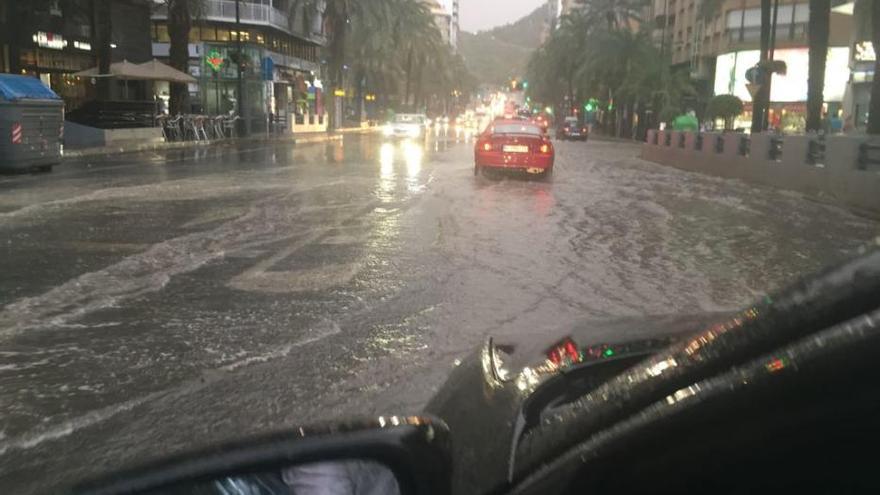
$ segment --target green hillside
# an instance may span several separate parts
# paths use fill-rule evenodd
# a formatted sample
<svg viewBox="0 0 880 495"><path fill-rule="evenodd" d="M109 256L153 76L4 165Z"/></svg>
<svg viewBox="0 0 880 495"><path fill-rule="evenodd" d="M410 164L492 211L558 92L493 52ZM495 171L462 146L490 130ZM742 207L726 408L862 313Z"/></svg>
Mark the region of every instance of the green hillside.
<svg viewBox="0 0 880 495"><path fill-rule="evenodd" d="M506 84L512 76L522 75L532 53L540 44L546 21L546 7L540 7L529 15L513 23L475 34L466 32L460 33L459 47L469 70L483 84Z"/></svg>

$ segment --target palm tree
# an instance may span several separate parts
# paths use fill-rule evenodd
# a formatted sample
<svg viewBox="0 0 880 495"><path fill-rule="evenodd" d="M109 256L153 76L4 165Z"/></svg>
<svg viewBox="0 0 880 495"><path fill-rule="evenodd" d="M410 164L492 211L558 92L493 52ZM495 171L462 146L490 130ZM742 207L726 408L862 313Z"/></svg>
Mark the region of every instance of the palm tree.
<svg viewBox="0 0 880 495"><path fill-rule="evenodd" d="M875 62L874 71L875 77L872 86L867 129L867 133L873 135L880 134L880 79L875 75L880 74L880 57L875 57ZM873 0L868 2L870 5L870 11L872 42L874 47L880 47L880 1Z"/></svg>
<svg viewBox="0 0 880 495"><path fill-rule="evenodd" d="M809 45L809 64L806 131L819 131L822 127L822 109L824 98L825 69L829 42L830 24L830 0L809 0L809 23L808 27Z"/></svg>
<svg viewBox="0 0 880 495"><path fill-rule="evenodd" d="M112 33L111 12L112 5L110 0L93 0L92 4L93 12L93 38L96 44L95 51L98 70L99 74L109 74L112 61L111 42ZM97 95L99 100L105 100L110 98L111 79L107 77L99 77L97 80Z"/></svg>
<svg viewBox="0 0 880 495"><path fill-rule="evenodd" d="M578 0L583 7L578 11L588 19L590 25L603 26L610 30L625 29L639 25L642 21L641 15L644 7L649 4L651 0Z"/></svg>
<svg viewBox="0 0 880 495"><path fill-rule="evenodd" d="M165 5L167 12L169 40L170 42L169 51L170 65L179 70L188 73L189 55L189 34L192 27L193 20L202 10L205 3L201 0L165 0ZM188 113L190 105L187 85L183 83L171 83L170 88L170 100L169 109L171 114Z"/></svg>

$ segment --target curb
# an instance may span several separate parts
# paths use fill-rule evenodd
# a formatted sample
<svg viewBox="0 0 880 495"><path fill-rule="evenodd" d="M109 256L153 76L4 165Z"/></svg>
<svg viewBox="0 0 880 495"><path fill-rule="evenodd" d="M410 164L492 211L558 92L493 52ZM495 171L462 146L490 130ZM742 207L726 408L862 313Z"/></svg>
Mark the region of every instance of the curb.
<svg viewBox="0 0 880 495"><path fill-rule="evenodd" d="M193 148L253 142L254 143L269 143L308 144L342 140L345 134L365 134L379 131L377 127L364 128L341 129L331 133L309 133L298 136L277 137L279 136L265 137L232 138L216 141L195 141L136 144L128 146L115 146L88 148L68 151L64 151L62 158L63 160L80 158L101 155L110 155L151 151L158 151Z"/></svg>

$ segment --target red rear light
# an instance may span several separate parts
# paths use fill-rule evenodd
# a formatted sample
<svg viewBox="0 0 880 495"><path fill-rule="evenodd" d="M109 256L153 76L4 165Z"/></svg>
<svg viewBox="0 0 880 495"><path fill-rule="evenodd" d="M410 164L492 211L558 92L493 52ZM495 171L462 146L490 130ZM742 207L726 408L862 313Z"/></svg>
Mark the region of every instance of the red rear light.
<svg viewBox="0 0 880 495"><path fill-rule="evenodd" d="M553 347L546 353L549 361L557 366L564 364L576 364L581 362L584 360L583 356L575 344L570 338L567 338Z"/></svg>
<svg viewBox="0 0 880 495"><path fill-rule="evenodd" d="M540 152L543 153L549 153L550 149L550 146L547 144L542 144L540 147Z"/></svg>
<svg viewBox="0 0 880 495"><path fill-rule="evenodd" d="M491 151L492 149L492 144L489 142L485 142L484 144L483 142L482 149L484 151Z"/></svg>
<svg viewBox="0 0 880 495"><path fill-rule="evenodd" d="M567 355L571 360L576 362L580 361L580 354L575 344L571 340L565 341L564 347Z"/></svg>

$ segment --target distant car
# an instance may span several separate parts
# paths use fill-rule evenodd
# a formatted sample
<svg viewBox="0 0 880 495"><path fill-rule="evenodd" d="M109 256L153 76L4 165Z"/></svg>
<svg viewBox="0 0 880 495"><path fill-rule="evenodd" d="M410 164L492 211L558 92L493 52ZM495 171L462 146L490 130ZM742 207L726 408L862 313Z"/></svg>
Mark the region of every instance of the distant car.
<svg viewBox="0 0 880 495"><path fill-rule="evenodd" d="M545 176L552 174L555 156L553 145L540 126L532 122L520 120L495 120L479 137L475 145L475 175L486 169L521 171L531 174Z"/></svg>
<svg viewBox="0 0 880 495"><path fill-rule="evenodd" d="M532 119L536 124L540 126L542 130L545 134L548 133L550 123L548 118L543 114L539 114Z"/></svg>
<svg viewBox="0 0 880 495"><path fill-rule="evenodd" d="M385 137L406 138L417 138L425 136L429 120L427 116L423 114L398 114L383 128L383 133Z"/></svg>
<svg viewBox="0 0 880 495"><path fill-rule="evenodd" d="M579 140L584 141L588 140L589 130L586 125L582 126L579 123L577 117L566 117L562 125L557 130L557 138L564 140Z"/></svg>

